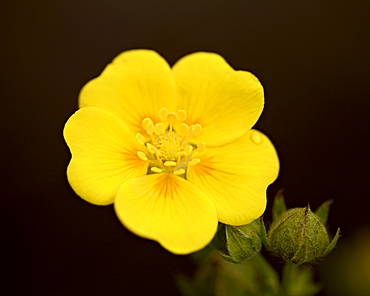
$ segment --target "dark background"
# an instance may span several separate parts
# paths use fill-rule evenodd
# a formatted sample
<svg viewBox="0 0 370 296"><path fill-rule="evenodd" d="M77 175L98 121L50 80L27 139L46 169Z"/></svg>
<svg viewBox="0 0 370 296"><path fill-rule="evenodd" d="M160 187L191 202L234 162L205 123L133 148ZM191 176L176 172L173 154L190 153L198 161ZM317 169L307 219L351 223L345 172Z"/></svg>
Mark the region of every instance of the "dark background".
<svg viewBox="0 0 370 296"><path fill-rule="evenodd" d="M272 198L279 188L284 187L287 204L291 207L310 205L315 208L328 199L334 199L329 222L331 233L340 225L344 242L355 229L369 223L369 131L370 83L369 1L264 1L260 0L196 1L129 1L109 0L57 1L8 1L1 7L1 70L1 183L1 295L178 295L172 277L179 272L192 272L193 265L188 257L172 255L156 243L136 237L119 224L112 207L99 207L88 204L76 196L66 181L65 172L70 156L62 136L63 124L76 109L79 90L89 80L97 75L121 51L137 48L151 48L163 55L172 64L183 55L196 51L212 51L223 55L235 69L251 70L261 81L266 92L266 108L256 127L268 135L274 143L280 156L281 170L279 178L269 189L268 220Z"/></svg>

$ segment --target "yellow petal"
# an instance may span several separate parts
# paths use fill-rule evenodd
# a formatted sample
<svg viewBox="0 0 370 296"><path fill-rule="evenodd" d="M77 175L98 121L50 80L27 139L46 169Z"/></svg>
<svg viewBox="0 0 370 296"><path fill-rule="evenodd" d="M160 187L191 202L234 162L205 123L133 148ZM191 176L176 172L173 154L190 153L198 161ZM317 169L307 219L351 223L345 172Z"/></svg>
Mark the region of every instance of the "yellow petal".
<svg viewBox="0 0 370 296"><path fill-rule="evenodd" d="M137 152L141 147L126 125L119 119L108 111L93 107L79 109L67 122L64 129L64 136L72 154L72 158L67 170L67 174L69 182L72 187L79 196L88 202L99 205L104 205L111 204L118 189L127 179L145 175L148 167L148 163L138 158Z"/></svg>
<svg viewBox="0 0 370 296"><path fill-rule="evenodd" d="M265 209L266 203L266 188L277 178L279 167L279 161L275 150L269 139L259 131L251 130L244 136L231 144L215 148L207 148L202 152L197 154L197 158L201 159L200 163L188 167L187 179L204 192L214 201L217 209L219 221L226 224L235 225L243 225L249 223L262 215Z"/></svg>
<svg viewBox="0 0 370 296"><path fill-rule="evenodd" d="M85 85L81 91L79 99L79 103L80 107L93 106L107 110L115 114L123 120L135 134L143 131L141 124L144 118L149 117L156 122L159 122L158 111L162 108L166 108L171 111L175 111L176 102L175 98L176 94L175 86L170 67L164 59L154 51L148 50L130 50L122 53L115 58L112 63L107 66L99 77L92 80Z"/></svg>
<svg viewBox="0 0 370 296"><path fill-rule="evenodd" d="M131 231L137 235L150 239L158 241L164 248L176 254L187 254L198 250L206 246L212 239L215 234L217 226L217 216L215 208L209 197L202 192L192 184L182 178L171 174L163 173L161 174L154 174L130 180L124 183L119 190L114 205L115 210L120 221Z"/></svg>
<svg viewBox="0 0 370 296"><path fill-rule="evenodd" d="M186 56L178 61L173 68L174 76L178 90L179 98L179 109L184 109L188 115L186 122L189 126L197 123L201 124L203 128L203 134L197 139L206 143L208 147L226 144L244 135L257 121L263 109L264 101L263 89L259 81L253 74L243 71L236 71L231 68L221 56L213 53L204 53L200 52Z"/></svg>

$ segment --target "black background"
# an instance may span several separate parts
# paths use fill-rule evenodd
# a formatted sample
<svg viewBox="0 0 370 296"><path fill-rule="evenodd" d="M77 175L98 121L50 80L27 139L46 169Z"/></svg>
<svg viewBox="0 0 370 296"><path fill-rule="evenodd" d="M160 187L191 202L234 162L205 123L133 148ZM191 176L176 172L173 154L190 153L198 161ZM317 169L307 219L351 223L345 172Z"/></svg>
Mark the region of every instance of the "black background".
<svg viewBox="0 0 370 296"><path fill-rule="evenodd" d="M191 272L193 266L188 257L172 255L156 243L136 237L119 224L112 207L99 207L88 204L76 196L66 181L65 172L70 156L62 136L63 124L76 109L79 90L121 51L137 48L151 48L163 55L172 64L183 55L196 51L212 51L223 55L234 68L249 70L260 79L265 88L266 107L256 127L268 135L277 148L281 163L279 179L269 189L268 220L272 197L283 186L289 207L311 205L314 209L327 199L334 199L329 222L331 232L341 226L344 240L357 228L369 223L369 131L370 83L369 1L264 1L260 0L196 1L121 1L117 0L95 1L56 1L9 1L2 5L0 14L1 30L1 169L1 295L178 295L172 277L179 272Z"/></svg>

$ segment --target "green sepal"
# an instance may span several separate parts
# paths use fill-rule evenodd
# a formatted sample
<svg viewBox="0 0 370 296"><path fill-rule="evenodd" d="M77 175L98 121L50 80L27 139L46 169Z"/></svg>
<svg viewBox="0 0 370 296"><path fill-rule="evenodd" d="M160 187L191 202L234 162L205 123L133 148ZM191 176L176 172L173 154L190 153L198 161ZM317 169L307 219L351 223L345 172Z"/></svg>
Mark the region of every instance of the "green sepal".
<svg viewBox="0 0 370 296"><path fill-rule="evenodd" d="M287 209L284 198L283 193L282 195L283 189L282 189L278 191L274 199L272 210L272 215L273 221L274 221L285 212L287 211Z"/></svg>
<svg viewBox="0 0 370 296"><path fill-rule="evenodd" d="M235 226L225 225L227 246L228 254L220 254L223 258L231 262L235 263L239 263L249 258L261 249L261 240L258 235L255 229L255 225L248 224L239 227Z"/></svg>
<svg viewBox="0 0 370 296"><path fill-rule="evenodd" d="M262 229L261 219L257 219L250 224L239 226L233 226L220 223L219 226L218 231L214 240L215 244L217 248L220 252L220 256L224 259L231 262L235 263L239 263L247 259L257 253L261 249L262 245L260 235L266 237L263 239L267 240L266 235L265 228Z"/></svg>
<svg viewBox="0 0 370 296"><path fill-rule="evenodd" d="M259 235L262 243L264 247L268 250L272 249L268 241L267 235L267 231L262 217L258 219L259 227L260 230ZM257 221L256 219L255 221Z"/></svg>
<svg viewBox="0 0 370 296"><path fill-rule="evenodd" d="M331 242L325 251L322 256L323 257L327 256L334 248L336 245L340 236L340 228L338 228L336 234Z"/></svg>
<svg viewBox="0 0 370 296"><path fill-rule="evenodd" d="M320 219L323 224L327 224L326 223L328 219L329 212L330 206L333 202L332 200L329 200L321 204L319 208L315 211L315 213Z"/></svg>
<svg viewBox="0 0 370 296"><path fill-rule="evenodd" d="M307 260L307 251L306 246L302 244L303 245L300 245L297 251L291 259L292 262L298 265L299 265L306 262Z"/></svg>
<svg viewBox="0 0 370 296"><path fill-rule="evenodd" d="M213 244L217 250L224 254L228 253L227 249L226 232L226 225L222 223L219 223L217 232L211 244Z"/></svg>

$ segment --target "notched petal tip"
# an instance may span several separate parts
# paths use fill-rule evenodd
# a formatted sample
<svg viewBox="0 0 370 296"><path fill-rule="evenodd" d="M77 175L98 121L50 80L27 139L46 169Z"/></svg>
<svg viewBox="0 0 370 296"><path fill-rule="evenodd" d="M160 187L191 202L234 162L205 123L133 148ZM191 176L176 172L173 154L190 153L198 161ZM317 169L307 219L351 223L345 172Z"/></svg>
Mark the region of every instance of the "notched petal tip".
<svg viewBox="0 0 370 296"><path fill-rule="evenodd" d="M82 88L79 98L79 107L95 106L109 111L115 114L123 120L130 128L135 133L142 132L141 121L146 117L158 119L158 110L165 107L170 110L174 109L177 104L176 95L176 88L171 69L166 60L153 50L130 50L120 54L107 66L99 76L89 82Z"/></svg>
<svg viewBox="0 0 370 296"><path fill-rule="evenodd" d="M262 112L264 104L264 97L263 88L260 82L252 73L240 70L236 71L219 55L211 53L195 53L184 57L175 64L173 68L173 72L179 95L179 107L189 113L185 123L189 125L201 124L203 128L202 134L198 140L206 143L209 147L223 145L227 144L243 136L256 123Z"/></svg>

